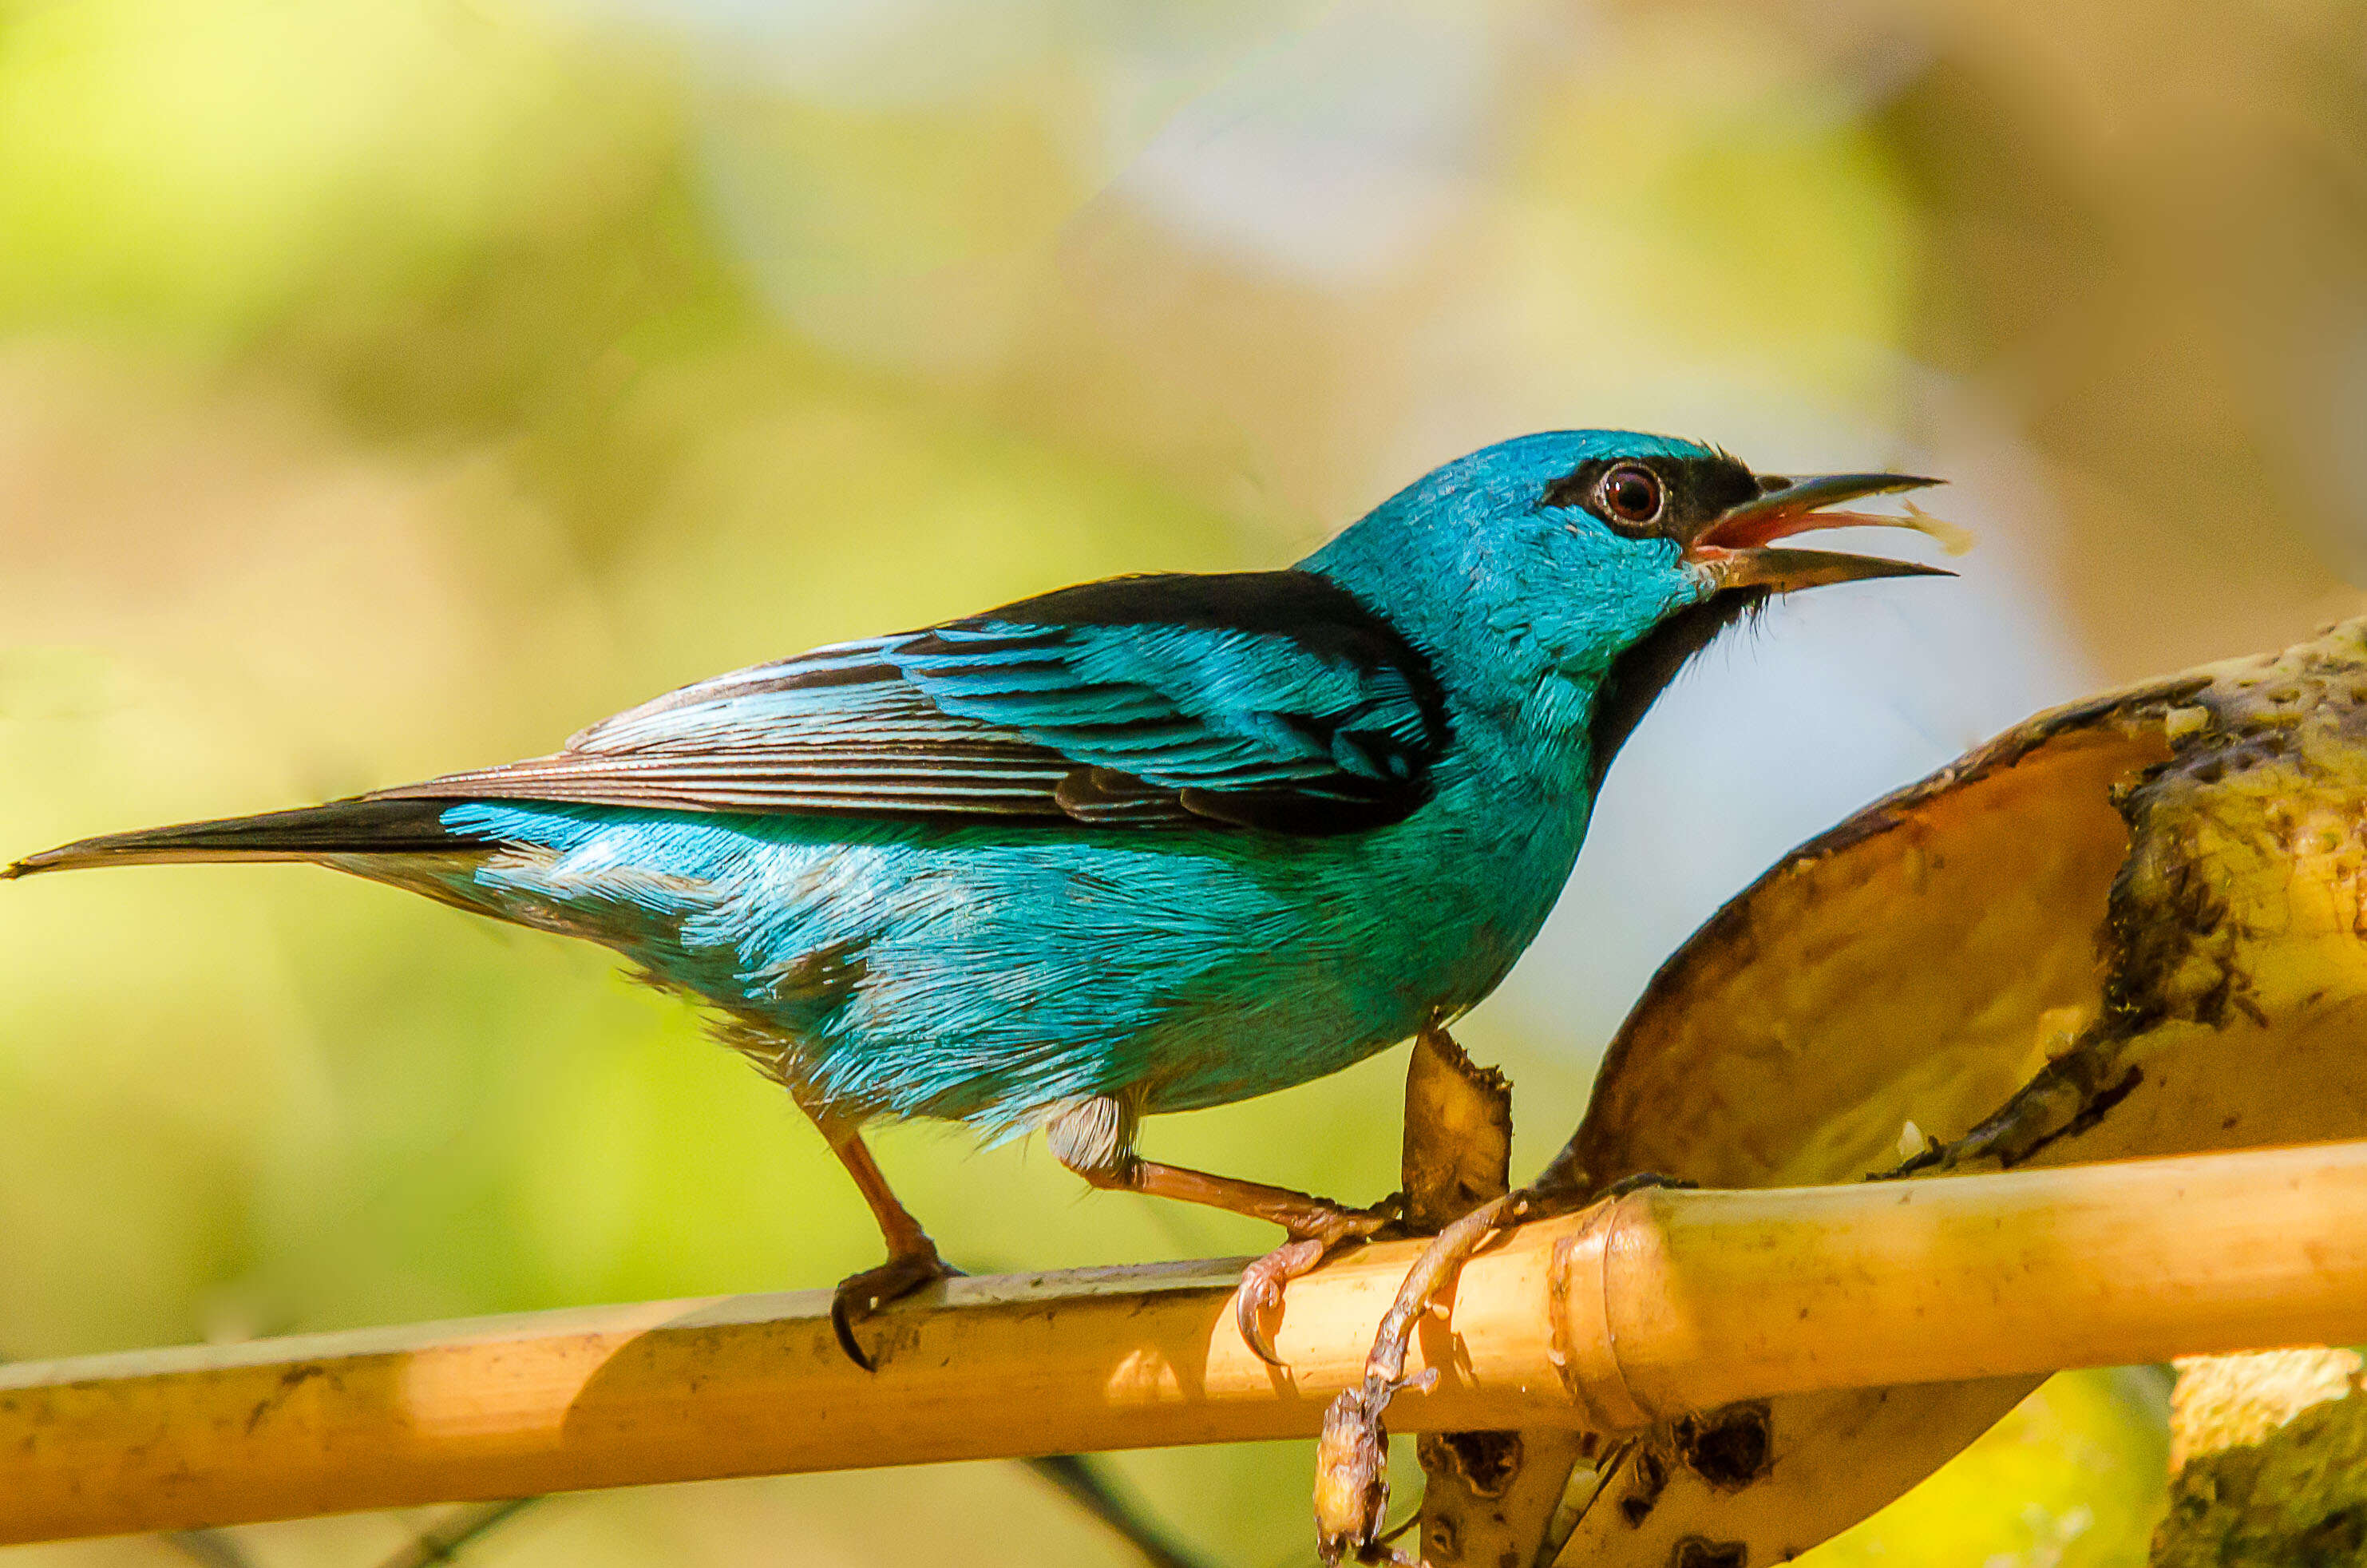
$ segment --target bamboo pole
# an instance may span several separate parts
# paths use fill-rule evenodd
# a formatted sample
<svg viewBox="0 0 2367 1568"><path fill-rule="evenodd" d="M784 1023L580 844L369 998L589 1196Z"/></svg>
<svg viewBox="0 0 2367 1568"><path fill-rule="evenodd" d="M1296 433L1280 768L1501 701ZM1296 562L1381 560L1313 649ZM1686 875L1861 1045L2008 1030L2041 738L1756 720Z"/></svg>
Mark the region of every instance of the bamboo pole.
<svg viewBox="0 0 2367 1568"><path fill-rule="evenodd" d="M1564 1299L1575 1391L1611 1431L1749 1397L2169 1360L2176 1356L2245 1348L2360 1342L2367 1324L2367 1142L2348 1142L1933 1180L1758 1191L1645 1192L1584 1216L1586 1233L1569 1243Z"/></svg>
<svg viewBox="0 0 2367 1568"><path fill-rule="evenodd" d="M880 1370L863 1374L835 1346L821 1292L655 1303L0 1366L0 1541L14 1542L672 1480L1315 1435L1332 1395L1363 1379L1366 1347L1419 1244L1370 1246L1295 1283L1274 1329L1286 1372L1255 1360L1230 1326L1233 1262L957 1280L866 1325ZM2367 1142L1903 1183L1748 1192L1645 1192L1521 1229L1466 1266L1448 1320L1418 1332L1409 1371L1439 1377L1390 1409L1397 1430L1636 1426L1666 1415L1775 1393L2163 1359L2175 1354L2367 1340Z"/></svg>

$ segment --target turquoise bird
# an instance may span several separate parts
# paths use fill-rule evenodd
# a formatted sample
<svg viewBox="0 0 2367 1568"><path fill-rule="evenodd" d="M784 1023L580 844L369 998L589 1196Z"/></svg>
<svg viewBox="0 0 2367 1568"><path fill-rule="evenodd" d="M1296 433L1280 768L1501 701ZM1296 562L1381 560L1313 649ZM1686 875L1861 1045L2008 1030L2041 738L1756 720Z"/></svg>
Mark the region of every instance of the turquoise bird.
<svg viewBox="0 0 2367 1568"><path fill-rule="evenodd" d="M1237 1101L1335 1073L1489 995L1538 932L1575 863L1605 768L1650 704L1693 653L1775 593L1937 568L1774 544L1812 528L1901 521L1829 509L1848 500L1934 483L1901 474L1763 477L1712 447L1629 432L1538 433L1489 447L1427 474L1289 570L1124 577L1073 586L929 628L833 645L695 684L591 726L551 755L308 808L94 837L19 860L5 873L174 861L310 860L506 921L597 941L693 1000L809 1113L877 1215L889 1257L839 1286L833 1317L849 1355L869 1366L854 1329L876 1307L953 1272L883 1178L861 1134L877 1119L948 1118L992 1137L1041 1130L1057 1158L1090 1184L1213 1205L1281 1225L1290 1239L1246 1273L1236 1307L1244 1338L1270 1358L1259 1315L1331 1245L1384 1228L1390 1213L1142 1159L1135 1149L1141 1117Z"/></svg>

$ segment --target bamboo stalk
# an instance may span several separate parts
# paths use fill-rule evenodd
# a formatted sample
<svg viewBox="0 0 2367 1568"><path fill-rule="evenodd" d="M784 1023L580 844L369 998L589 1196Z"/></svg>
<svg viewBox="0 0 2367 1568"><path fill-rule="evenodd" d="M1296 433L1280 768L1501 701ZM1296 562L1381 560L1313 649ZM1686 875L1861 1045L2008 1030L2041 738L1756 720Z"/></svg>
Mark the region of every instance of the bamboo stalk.
<svg viewBox="0 0 2367 1568"><path fill-rule="evenodd" d="M1293 1285L1274 1338L1289 1371L1266 1368L1237 1338L1228 1307L1238 1263L1198 1263L957 1281L866 1326L881 1369L863 1374L835 1346L821 1292L642 1304L0 1367L0 1541L15 1542L661 1481L1315 1435L1332 1395L1363 1379L1365 1349L1419 1244L1367 1247ZM1390 1409L1397 1430L1635 1426L1664 1415L1782 1392L2163 1359L2174 1354L2367 1340L2367 1142L1908 1183L1748 1192L1647 1192L1520 1230L1466 1266L1446 1322L1418 1332L1409 1371L1440 1376Z"/></svg>
<svg viewBox="0 0 2367 1568"><path fill-rule="evenodd" d="M1564 1267L1574 1386L1609 1430L1750 1397L2157 1361L2208 1351L2360 1342L2367 1324L2367 1142L2347 1142L1933 1180L1758 1191L1638 1192L1621 1201L1627 1213L1591 1212Z"/></svg>

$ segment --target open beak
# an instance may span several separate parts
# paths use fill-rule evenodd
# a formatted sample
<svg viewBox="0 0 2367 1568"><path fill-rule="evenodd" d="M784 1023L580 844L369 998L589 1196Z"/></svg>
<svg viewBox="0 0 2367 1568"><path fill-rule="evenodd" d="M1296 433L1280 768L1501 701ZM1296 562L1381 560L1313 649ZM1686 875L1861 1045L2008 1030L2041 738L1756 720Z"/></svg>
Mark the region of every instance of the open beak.
<svg viewBox="0 0 2367 1568"><path fill-rule="evenodd" d="M1859 498L1926 487L1942 482L1922 477L1881 473L1822 475L1789 481L1764 480L1772 488L1722 513L1699 528L1682 546L1682 557L1713 579L1713 591L1754 586L1778 593L1851 581L1917 575L1954 575L1945 569L1911 562L1838 552L1768 547L1775 540L1818 528L1860 526L1919 528L1912 518L1826 509Z"/></svg>

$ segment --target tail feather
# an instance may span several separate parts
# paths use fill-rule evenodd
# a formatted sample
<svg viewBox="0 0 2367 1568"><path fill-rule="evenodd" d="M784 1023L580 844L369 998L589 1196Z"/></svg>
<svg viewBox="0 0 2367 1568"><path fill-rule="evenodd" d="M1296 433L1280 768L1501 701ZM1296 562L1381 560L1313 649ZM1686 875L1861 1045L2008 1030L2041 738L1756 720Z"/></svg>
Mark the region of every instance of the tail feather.
<svg viewBox="0 0 2367 1568"><path fill-rule="evenodd" d="M84 839L33 855L0 869L0 881L44 871L98 866L254 860L310 860L330 856L444 853L483 846L484 840L444 828L439 818L457 802L450 800L347 800L314 807L164 826Z"/></svg>

